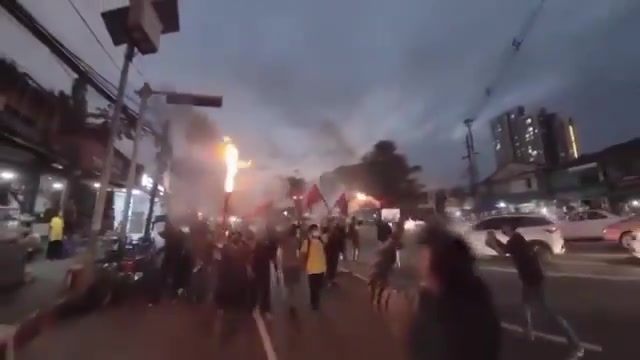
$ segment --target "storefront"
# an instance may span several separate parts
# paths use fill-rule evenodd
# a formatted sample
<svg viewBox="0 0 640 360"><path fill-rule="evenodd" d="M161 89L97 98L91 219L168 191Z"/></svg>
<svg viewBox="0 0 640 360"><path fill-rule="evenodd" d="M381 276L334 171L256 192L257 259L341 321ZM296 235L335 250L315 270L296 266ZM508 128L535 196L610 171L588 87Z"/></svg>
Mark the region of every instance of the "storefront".
<svg viewBox="0 0 640 360"><path fill-rule="evenodd" d="M130 237L136 238L143 235L145 223L151 199L150 192L153 186L153 180L147 174L143 174L139 185L132 192L131 204L129 210L129 214L128 233ZM125 204L126 193L125 189L119 189L114 191L113 206L115 224L120 224L122 221ZM163 204L163 198L165 190L163 186L159 185L157 198L155 200L153 210L153 214L158 215L164 214L165 210Z"/></svg>

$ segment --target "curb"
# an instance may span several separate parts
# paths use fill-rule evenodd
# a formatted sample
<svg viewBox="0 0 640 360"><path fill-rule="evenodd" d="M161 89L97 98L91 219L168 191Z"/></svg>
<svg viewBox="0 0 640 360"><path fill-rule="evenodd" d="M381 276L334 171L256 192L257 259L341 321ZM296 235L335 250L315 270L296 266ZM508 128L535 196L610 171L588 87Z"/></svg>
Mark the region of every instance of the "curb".
<svg viewBox="0 0 640 360"><path fill-rule="evenodd" d="M51 306L35 311L21 322L15 325L0 325L0 360L15 360L15 354L17 350L22 348L38 336L55 326L56 322L63 320L71 314L68 310L75 305L80 303L83 298L84 293L78 293L79 278L83 275L84 266L75 264L71 266L67 271L63 283L64 287L63 291L68 294L63 296ZM70 294L77 294L75 297Z"/></svg>

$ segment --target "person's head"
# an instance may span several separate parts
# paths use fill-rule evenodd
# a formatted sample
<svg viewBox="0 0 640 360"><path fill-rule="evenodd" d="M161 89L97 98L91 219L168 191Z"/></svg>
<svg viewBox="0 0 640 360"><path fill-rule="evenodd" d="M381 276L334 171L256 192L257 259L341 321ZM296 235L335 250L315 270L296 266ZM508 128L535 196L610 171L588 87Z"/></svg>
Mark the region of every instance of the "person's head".
<svg viewBox="0 0 640 360"><path fill-rule="evenodd" d="M419 247L418 256L416 260L416 269L422 285L426 288L435 293L450 292L465 286L468 281L473 278L475 273L474 268L475 260L468 246L462 237L443 226L428 226L419 236L418 243Z"/></svg>
<svg viewBox="0 0 640 360"><path fill-rule="evenodd" d="M516 232L516 228L513 224L507 223L506 223L502 226L501 230L503 234L509 237L510 237Z"/></svg>
<svg viewBox="0 0 640 360"><path fill-rule="evenodd" d="M311 237L318 237L321 235L319 226L316 224L311 224L308 228L308 232Z"/></svg>

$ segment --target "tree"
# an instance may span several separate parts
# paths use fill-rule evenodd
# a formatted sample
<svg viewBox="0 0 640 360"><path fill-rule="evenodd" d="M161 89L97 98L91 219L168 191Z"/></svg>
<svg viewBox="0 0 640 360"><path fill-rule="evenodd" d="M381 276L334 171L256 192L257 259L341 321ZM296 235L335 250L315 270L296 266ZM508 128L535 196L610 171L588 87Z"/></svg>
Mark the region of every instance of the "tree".
<svg viewBox="0 0 640 360"><path fill-rule="evenodd" d="M417 200L426 195L423 191L424 186L414 177L422 170L420 166L409 164L405 155L397 152L397 146L393 141L387 140L381 140L374 145L372 150L363 156L361 163L364 177L361 181L362 190L383 202L384 206L397 206L399 204Z"/></svg>

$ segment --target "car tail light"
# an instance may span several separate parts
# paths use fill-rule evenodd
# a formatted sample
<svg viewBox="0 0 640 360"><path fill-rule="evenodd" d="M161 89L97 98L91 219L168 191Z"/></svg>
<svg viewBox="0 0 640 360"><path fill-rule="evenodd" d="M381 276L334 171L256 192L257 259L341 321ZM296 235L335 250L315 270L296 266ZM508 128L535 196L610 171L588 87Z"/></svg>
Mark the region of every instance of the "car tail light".
<svg viewBox="0 0 640 360"><path fill-rule="evenodd" d="M559 230L555 227L553 227L551 228L545 229L546 232L552 234L558 231Z"/></svg>

